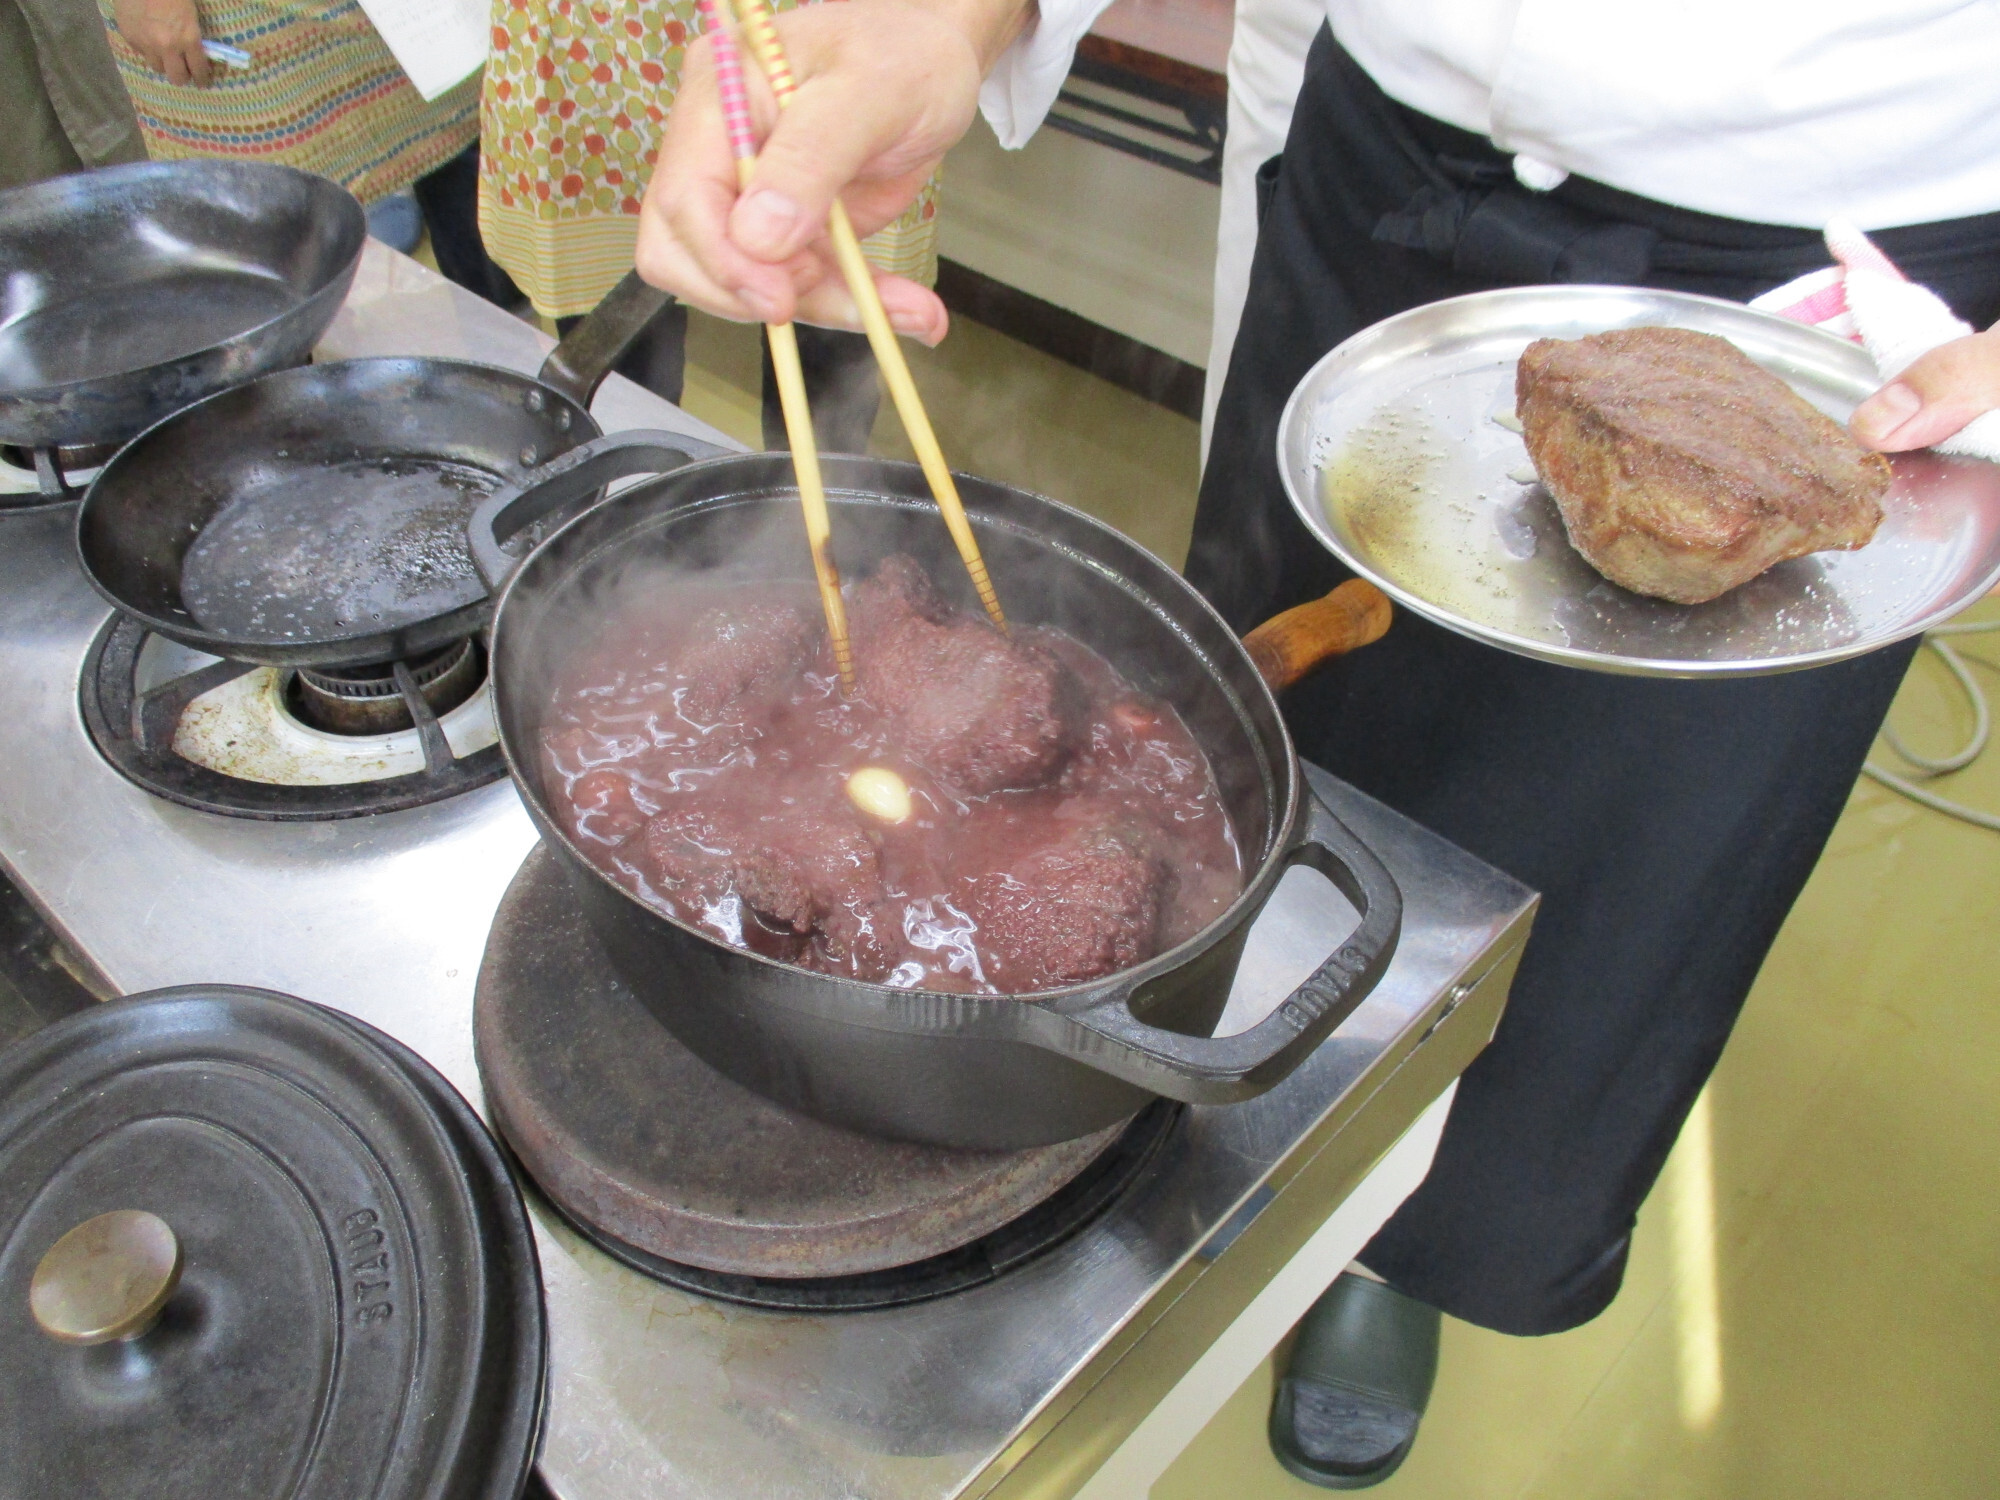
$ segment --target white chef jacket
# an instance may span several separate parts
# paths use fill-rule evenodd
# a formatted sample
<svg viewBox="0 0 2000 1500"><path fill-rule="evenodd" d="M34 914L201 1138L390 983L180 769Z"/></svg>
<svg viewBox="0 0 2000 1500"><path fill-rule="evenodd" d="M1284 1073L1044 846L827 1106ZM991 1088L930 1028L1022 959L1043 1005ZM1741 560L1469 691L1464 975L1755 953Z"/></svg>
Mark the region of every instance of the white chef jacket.
<svg viewBox="0 0 2000 1500"><path fill-rule="evenodd" d="M1205 466L1219 396L1247 294L1257 232L1255 173L1261 163L1282 150L1301 85L1305 61L1312 38L1325 19L1325 0L1235 0L1232 40L1228 56L1227 130L1224 147L1213 285L1211 343L1207 369L1218 373L1205 384L1199 451Z"/></svg>
<svg viewBox="0 0 2000 1500"><path fill-rule="evenodd" d="M1870 229L2000 211L2000 0L1324 0L1334 35L1390 96L1426 114L1483 135L1525 159L1523 177L1543 186L1570 171L1660 201L1737 219L1818 228L1836 216ZM1020 146L1041 122L1068 70L1075 46L1109 0L1040 0L1040 20L1003 57L981 92L982 109L1004 145Z"/></svg>

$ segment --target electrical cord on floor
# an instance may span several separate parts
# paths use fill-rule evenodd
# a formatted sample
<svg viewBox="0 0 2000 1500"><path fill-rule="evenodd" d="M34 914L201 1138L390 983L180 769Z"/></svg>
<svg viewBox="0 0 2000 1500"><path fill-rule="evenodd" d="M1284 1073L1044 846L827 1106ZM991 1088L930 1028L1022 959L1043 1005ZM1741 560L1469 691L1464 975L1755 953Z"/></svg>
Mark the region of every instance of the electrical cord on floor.
<svg viewBox="0 0 2000 1500"><path fill-rule="evenodd" d="M1892 750L1916 770L1916 780L1896 774L1870 761L1862 767L1864 773L1895 792L1946 815L2000 833L2000 816L1947 799L1922 787L1918 782L1961 770L1977 759L1987 746L1992 725L1989 701L1965 662L1944 637L2000 632L2000 620L1937 626L1925 634L1924 645L1937 654L1963 690L1974 711L1974 729L1964 747L1944 757L1928 757L1910 749L1885 721L1882 733Z"/></svg>

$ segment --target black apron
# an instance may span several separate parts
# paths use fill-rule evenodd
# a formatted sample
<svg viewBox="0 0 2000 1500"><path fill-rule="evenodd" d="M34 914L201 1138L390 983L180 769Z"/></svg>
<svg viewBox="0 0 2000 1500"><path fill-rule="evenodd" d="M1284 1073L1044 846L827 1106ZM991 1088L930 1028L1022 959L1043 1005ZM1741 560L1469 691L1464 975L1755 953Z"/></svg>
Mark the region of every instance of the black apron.
<svg viewBox="0 0 2000 1500"><path fill-rule="evenodd" d="M1496 1039L1464 1075L1430 1175L1363 1252L1362 1262L1406 1292L1470 1322L1518 1335L1557 1332L1593 1318L1617 1294L1636 1213L1722 1048L1760 965L1833 827L1916 643L1813 671L1723 683L1635 679L1554 666L1483 646L1401 611L1387 638L1290 690L1284 708L1302 754L1540 890L1545 899ZM1244 315L1218 410L1186 574L1239 630L1329 589L1347 574L1293 515L1276 467L1276 427L1284 401L1317 358L1361 328L1423 302L1500 286L1557 282L1638 284L1744 300L1829 262L1819 233L1693 214L1574 177L1550 194L1530 194L1490 142L1397 105L1322 30L1313 47L1285 152L1269 185ZM1981 328L2000 316L2000 214L1880 232L1879 245Z"/></svg>

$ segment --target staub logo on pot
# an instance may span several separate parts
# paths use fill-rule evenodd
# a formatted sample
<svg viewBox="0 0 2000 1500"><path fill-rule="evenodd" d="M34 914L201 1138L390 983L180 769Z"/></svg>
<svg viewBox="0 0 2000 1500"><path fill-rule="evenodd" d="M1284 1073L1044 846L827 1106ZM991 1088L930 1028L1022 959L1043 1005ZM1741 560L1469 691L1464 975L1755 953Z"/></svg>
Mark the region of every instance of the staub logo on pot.
<svg viewBox="0 0 2000 1500"><path fill-rule="evenodd" d="M376 1210L364 1208L347 1215L340 1224L345 1240L344 1262L352 1295L354 1324L359 1328L385 1322L393 1315L386 1237Z"/></svg>

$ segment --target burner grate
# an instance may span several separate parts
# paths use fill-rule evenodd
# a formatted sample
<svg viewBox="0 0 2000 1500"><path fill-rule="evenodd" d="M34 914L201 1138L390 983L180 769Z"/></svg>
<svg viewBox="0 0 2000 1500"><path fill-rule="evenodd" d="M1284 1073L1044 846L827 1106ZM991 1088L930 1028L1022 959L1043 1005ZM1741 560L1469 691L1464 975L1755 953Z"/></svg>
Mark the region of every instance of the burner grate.
<svg viewBox="0 0 2000 1500"><path fill-rule="evenodd" d="M0 515L48 509L71 504L80 499L91 477L118 450L118 443L59 448L27 448L11 444L0 444Z"/></svg>
<svg viewBox="0 0 2000 1500"><path fill-rule="evenodd" d="M421 743L425 769L409 774L315 785L289 785L232 776L187 759L173 748L184 714L195 700L258 669L254 663L215 660L143 691L139 685L140 661L151 632L123 616L114 615L95 639L84 664L80 686L81 713L92 742L113 768L142 789L181 805L218 814L269 821L325 821L402 810L435 802L500 780L508 771L498 744L455 757L437 714L405 664L396 663L391 673Z"/></svg>

